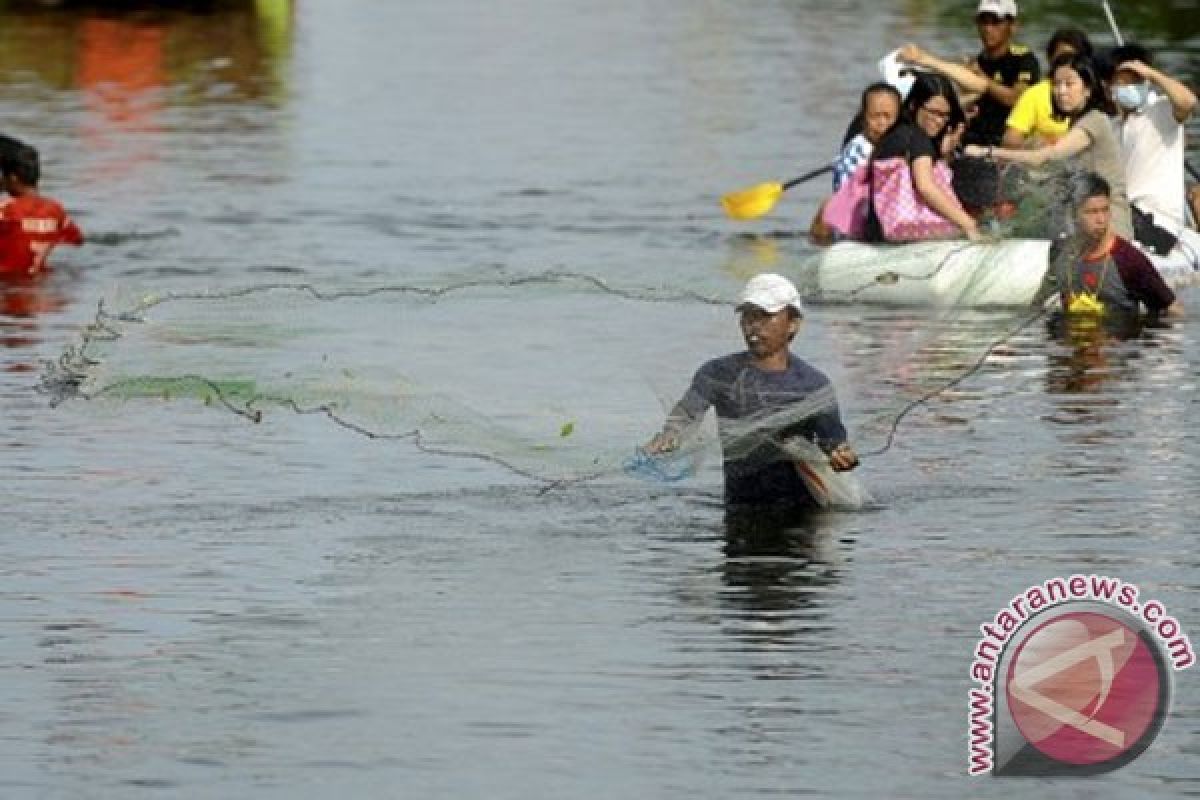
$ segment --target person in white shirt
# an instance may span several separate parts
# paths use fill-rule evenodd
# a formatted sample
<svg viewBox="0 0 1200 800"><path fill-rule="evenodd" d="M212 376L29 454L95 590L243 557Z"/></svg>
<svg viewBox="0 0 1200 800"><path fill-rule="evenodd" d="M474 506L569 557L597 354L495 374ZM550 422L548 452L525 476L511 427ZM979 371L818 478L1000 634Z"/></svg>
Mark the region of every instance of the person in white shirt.
<svg viewBox="0 0 1200 800"><path fill-rule="evenodd" d="M1152 54L1143 46L1131 43L1114 49L1110 57L1114 70L1111 88L1113 100L1118 112L1114 125L1125 169L1128 195L1134 208L1151 218L1154 225L1176 236L1186 226L1187 200L1185 185L1185 124L1197 107L1197 96L1186 85L1152 66Z"/></svg>

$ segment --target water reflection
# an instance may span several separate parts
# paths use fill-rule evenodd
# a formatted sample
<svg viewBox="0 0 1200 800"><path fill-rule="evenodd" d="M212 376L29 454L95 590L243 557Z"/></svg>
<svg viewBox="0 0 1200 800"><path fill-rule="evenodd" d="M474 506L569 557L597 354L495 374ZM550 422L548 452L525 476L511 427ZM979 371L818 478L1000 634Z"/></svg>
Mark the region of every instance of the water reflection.
<svg viewBox="0 0 1200 800"><path fill-rule="evenodd" d="M826 629L820 621L829 613L823 601L827 593L842 578L835 545L823 523L826 518L821 515L771 514L757 509L754 513L729 511L725 517L725 560L720 571L724 589L721 594L727 632L745 644L778 646L808 634Z"/></svg>
<svg viewBox="0 0 1200 800"><path fill-rule="evenodd" d="M6 55L0 66L0 83L25 84L32 75L41 85L57 89L94 88L115 84L136 92L167 85L184 89L188 102L211 100L271 101L283 98L287 73L282 68L290 58L295 14L292 0L259 0L255 2L195 4L193 8L155 4L62 4L54 8L40 2L0 2L0 47ZM219 94L210 90L214 74L224 86Z"/></svg>
<svg viewBox="0 0 1200 800"><path fill-rule="evenodd" d="M167 116L171 108L246 103L276 107L286 99L294 10L290 0L260 0L254 3L205 3L186 8L163 8L155 4L121 4L116 7L86 4L0 3L0 50L6 55L0 66L0 84L37 92L41 90L78 91L83 110L77 126L84 147L95 159L89 175L95 182L127 177L168 156L170 145L162 134L172 125ZM22 137L37 144L35 133L24 131Z"/></svg>
<svg viewBox="0 0 1200 800"><path fill-rule="evenodd" d="M1086 317L1056 315L1047 321L1047 328L1057 347L1051 346L1047 350L1048 369L1046 376L1046 389L1049 394L1089 394L1101 390L1104 385L1114 380L1132 376L1135 349L1118 346L1122 343L1142 336L1144 324L1138 317L1125 317L1105 320ZM1100 401L1110 406L1118 404L1117 397L1108 397Z"/></svg>
<svg viewBox="0 0 1200 800"><path fill-rule="evenodd" d="M162 155L153 135L160 131L165 98L163 91L166 79L163 51L166 31L161 26L140 24L137 20L89 18L81 21L79 35L80 46L76 68L76 85L85 91L84 102L88 112L81 127L83 145L90 152L108 154L96 165L92 180L112 180L134 171L141 165L159 160Z"/></svg>
<svg viewBox="0 0 1200 800"><path fill-rule="evenodd" d="M0 347L27 351L41 343L39 315L59 311L66 307L68 300L63 281L56 278L54 273L41 273L34 276L0 278ZM4 370L10 372L28 372L39 368L31 353L30 359L4 360Z"/></svg>

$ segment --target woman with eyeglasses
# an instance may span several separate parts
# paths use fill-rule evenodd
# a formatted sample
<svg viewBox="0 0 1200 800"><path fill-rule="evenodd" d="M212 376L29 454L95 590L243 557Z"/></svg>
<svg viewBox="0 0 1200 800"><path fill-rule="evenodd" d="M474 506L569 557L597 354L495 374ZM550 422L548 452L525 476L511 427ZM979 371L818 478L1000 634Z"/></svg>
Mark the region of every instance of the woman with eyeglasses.
<svg viewBox="0 0 1200 800"><path fill-rule="evenodd" d="M1110 109L1107 93L1099 78L1092 59L1079 55L1067 55L1055 61L1050 74L1055 114L1069 123L1069 131L1053 144L1030 150L989 147L970 145L965 148L965 155L1038 168L1050 162L1069 160L1070 166L1081 172L1093 172L1102 177L1110 186L1113 230L1120 236L1130 240L1134 237L1132 220L1120 150L1107 113Z"/></svg>
<svg viewBox="0 0 1200 800"><path fill-rule="evenodd" d="M901 119L877 146L871 161L872 202L867 224L867 239L873 241L911 241L952 238L961 234L974 241L980 237L975 220L964 210L951 185L952 172L945 161L958 145L965 129L966 120L952 82L939 74L919 73L906 99Z"/></svg>

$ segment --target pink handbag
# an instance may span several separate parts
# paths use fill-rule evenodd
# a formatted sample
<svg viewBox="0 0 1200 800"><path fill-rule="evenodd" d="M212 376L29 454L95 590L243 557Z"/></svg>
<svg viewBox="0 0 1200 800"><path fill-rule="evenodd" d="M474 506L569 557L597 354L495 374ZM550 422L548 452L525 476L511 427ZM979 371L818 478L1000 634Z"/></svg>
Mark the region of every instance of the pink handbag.
<svg viewBox="0 0 1200 800"><path fill-rule="evenodd" d="M869 179L870 173L869 164L863 164L852 174L832 196L824 207L822 218L826 225L844 237L860 240L865 238L871 191Z"/></svg>
<svg viewBox="0 0 1200 800"><path fill-rule="evenodd" d="M926 205L916 190L909 164L903 157L872 162L873 203L885 240L893 242L906 242L936 239L949 239L963 236L960 227ZM961 205L952 187L953 172L943 161L936 161L933 170L935 181L952 201L961 209Z"/></svg>

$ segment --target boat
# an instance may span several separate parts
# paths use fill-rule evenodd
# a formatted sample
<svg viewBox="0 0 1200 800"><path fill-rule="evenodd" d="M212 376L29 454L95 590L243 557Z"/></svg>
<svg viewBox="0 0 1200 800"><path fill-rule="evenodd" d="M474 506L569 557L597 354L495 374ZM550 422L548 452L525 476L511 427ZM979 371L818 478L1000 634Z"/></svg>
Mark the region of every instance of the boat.
<svg viewBox="0 0 1200 800"><path fill-rule="evenodd" d="M872 244L845 240L824 248L800 266L799 282L806 300L816 303L857 303L906 307L976 308L1030 306L1048 268L1051 241L1040 239L1012 239L977 243L964 240L934 241L905 244ZM1187 230L1167 257L1146 254L1174 290L1200 284L1200 234Z"/></svg>

